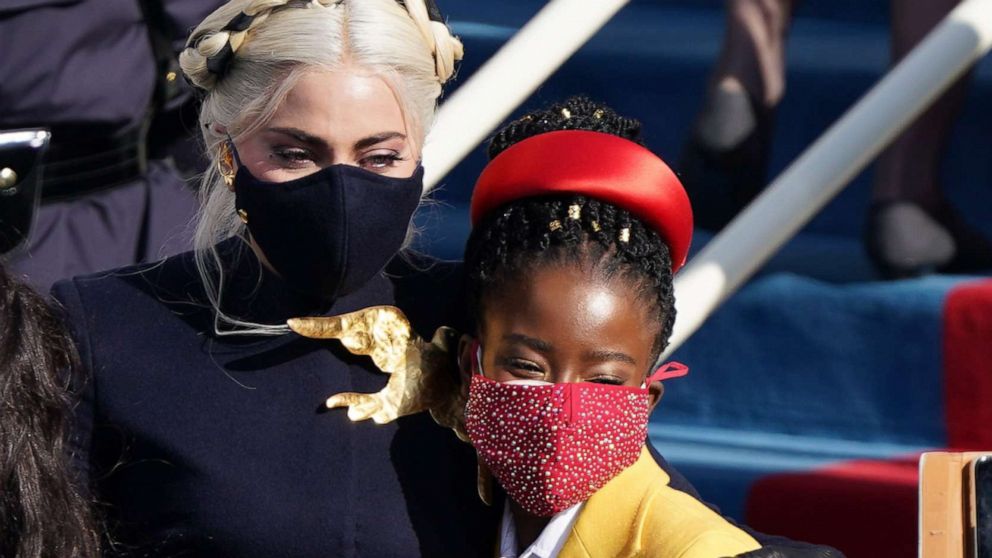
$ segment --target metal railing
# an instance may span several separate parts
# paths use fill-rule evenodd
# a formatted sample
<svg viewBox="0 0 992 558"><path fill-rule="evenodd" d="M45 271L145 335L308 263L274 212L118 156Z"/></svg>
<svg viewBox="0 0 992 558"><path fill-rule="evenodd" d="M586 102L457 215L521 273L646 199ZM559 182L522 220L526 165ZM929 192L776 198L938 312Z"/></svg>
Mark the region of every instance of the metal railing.
<svg viewBox="0 0 992 558"><path fill-rule="evenodd" d="M630 0L551 0L441 106L424 148L425 186L429 190L456 165L539 87L556 70L613 17Z"/></svg>
<svg viewBox="0 0 992 558"><path fill-rule="evenodd" d="M927 37L774 180L771 185L698 253L675 279L677 318L669 346L662 358L666 358L697 330L721 303L732 294L834 197L905 128L992 46L992 0L965 0L929 33Z"/></svg>

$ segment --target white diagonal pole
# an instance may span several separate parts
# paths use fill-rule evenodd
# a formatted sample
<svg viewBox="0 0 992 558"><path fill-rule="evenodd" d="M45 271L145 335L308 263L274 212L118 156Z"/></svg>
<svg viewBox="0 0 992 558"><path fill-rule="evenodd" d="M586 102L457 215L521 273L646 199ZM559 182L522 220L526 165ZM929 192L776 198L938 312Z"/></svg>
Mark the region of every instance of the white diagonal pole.
<svg viewBox="0 0 992 558"><path fill-rule="evenodd" d="M910 53L795 161L692 260L675 279L677 319L666 357L696 331L716 308L751 276L889 143L992 46L992 0L964 0Z"/></svg>
<svg viewBox="0 0 992 558"><path fill-rule="evenodd" d="M630 0L551 0L441 106L424 148L425 187L428 191L485 138L558 68L612 18Z"/></svg>

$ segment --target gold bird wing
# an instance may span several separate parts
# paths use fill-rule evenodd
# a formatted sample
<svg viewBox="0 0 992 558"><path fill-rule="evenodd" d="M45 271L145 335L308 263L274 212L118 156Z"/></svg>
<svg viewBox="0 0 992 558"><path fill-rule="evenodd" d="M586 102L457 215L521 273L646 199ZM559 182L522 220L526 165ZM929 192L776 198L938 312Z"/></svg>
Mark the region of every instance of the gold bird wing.
<svg viewBox="0 0 992 558"><path fill-rule="evenodd" d="M429 344L413 332L408 319L400 309L392 306L376 306L337 316L288 319L289 328L304 337L319 339L337 339L353 354L370 356L377 367L390 376L386 386L377 393L344 392L331 396L326 403L329 408L348 407L348 416L351 421L371 420L382 425L404 416L428 410L438 424L453 429L462 440L466 441L463 412L467 396L467 382L462 382L454 356L458 337L457 332L449 328L439 328Z"/></svg>

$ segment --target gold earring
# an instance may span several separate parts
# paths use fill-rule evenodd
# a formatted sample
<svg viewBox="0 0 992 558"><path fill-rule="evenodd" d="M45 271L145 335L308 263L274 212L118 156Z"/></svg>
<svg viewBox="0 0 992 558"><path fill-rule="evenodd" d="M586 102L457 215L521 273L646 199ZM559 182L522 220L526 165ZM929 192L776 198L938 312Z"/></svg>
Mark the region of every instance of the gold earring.
<svg viewBox="0 0 992 558"><path fill-rule="evenodd" d="M220 153L218 157L217 165L218 171L224 181L225 185L229 187L233 185L235 175L233 154L228 144L225 142L221 147Z"/></svg>
<svg viewBox="0 0 992 558"><path fill-rule="evenodd" d="M239 217L244 224L248 224L248 213L243 209L239 209L238 208L237 213Z"/></svg>

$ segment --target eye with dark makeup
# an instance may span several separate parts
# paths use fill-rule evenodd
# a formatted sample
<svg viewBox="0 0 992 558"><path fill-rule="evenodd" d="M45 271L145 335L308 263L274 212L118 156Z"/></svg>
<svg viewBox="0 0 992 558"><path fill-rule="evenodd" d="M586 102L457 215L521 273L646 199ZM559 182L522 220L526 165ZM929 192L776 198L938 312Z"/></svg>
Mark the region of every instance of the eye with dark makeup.
<svg viewBox="0 0 992 558"><path fill-rule="evenodd" d="M372 170L378 170L392 168L399 162L406 160L405 158L400 156L398 152L390 151L370 154L364 157L359 160L359 166Z"/></svg>
<svg viewBox="0 0 992 558"><path fill-rule="evenodd" d="M282 167L286 168L297 169L304 168L310 164L314 163L315 158L313 153L307 149L297 147L283 146L277 146L273 148L272 157L276 159Z"/></svg>
<svg viewBox="0 0 992 558"><path fill-rule="evenodd" d="M312 150L295 146L274 146L272 150L271 157L276 160L278 165L283 168L298 170L318 165L318 157ZM378 172L394 168L399 162L407 160L396 151L392 150L385 151L380 150L361 157L357 162L360 167L374 172Z"/></svg>

